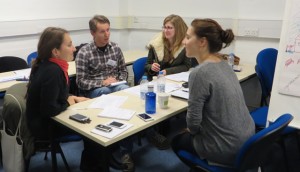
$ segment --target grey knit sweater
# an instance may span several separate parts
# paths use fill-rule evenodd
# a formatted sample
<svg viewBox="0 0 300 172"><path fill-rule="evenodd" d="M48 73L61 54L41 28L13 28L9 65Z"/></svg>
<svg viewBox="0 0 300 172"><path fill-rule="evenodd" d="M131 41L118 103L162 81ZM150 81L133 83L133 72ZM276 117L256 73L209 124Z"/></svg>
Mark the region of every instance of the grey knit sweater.
<svg viewBox="0 0 300 172"><path fill-rule="evenodd" d="M244 98L240 84L234 72L225 61L217 63L204 63L199 65L190 73L189 80L189 87L190 91L189 95L187 117L186 116L187 125L193 136L193 144L199 156L206 159L210 162L232 166L233 165L237 152L246 140L255 133L255 128L254 123L245 104Z"/></svg>

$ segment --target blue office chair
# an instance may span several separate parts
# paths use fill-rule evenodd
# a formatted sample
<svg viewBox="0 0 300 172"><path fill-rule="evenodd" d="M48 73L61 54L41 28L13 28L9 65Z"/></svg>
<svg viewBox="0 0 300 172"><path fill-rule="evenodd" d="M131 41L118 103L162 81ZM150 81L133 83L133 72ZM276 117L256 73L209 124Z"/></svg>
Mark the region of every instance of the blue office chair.
<svg viewBox="0 0 300 172"><path fill-rule="evenodd" d="M147 61L147 57L143 57L138 59L133 63L134 81L134 85L139 85L139 81L140 81L145 72L145 69L144 68Z"/></svg>
<svg viewBox="0 0 300 172"><path fill-rule="evenodd" d="M261 84L262 94L261 105L268 105L267 100L270 97L272 88L274 75L275 71L276 64L278 51L276 49L272 48L266 48L258 53L256 60L257 65L256 63L255 69L259 80Z"/></svg>
<svg viewBox="0 0 300 172"><path fill-rule="evenodd" d="M37 58L38 54L35 50L34 52L30 53L27 58L27 62L29 67L33 66L32 65L32 61Z"/></svg>
<svg viewBox="0 0 300 172"><path fill-rule="evenodd" d="M232 168L213 165L209 165L205 159L200 159L196 156L184 150L179 150L177 154L179 157L184 159L194 164L194 168L199 168L206 171L215 172L244 172L251 169L258 169L259 166L263 170L264 166L268 160L272 153L271 145L275 143L281 136L281 133L292 120L293 116L289 114L285 114L281 116L274 122L267 127L262 130L258 132L247 140L243 145L237 155L234 165Z"/></svg>
<svg viewBox="0 0 300 172"><path fill-rule="evenodd" d="M272 87L275 69L278 51L276 49L272 48L267 48L260 51L257 56L255 70L258 78L260 82L262 92L260 105L263 106L254 110L250 113L252 117L254 120L256 127L257 131L265 127L267 121L268 107L268 99L270 98Z"/></svg>

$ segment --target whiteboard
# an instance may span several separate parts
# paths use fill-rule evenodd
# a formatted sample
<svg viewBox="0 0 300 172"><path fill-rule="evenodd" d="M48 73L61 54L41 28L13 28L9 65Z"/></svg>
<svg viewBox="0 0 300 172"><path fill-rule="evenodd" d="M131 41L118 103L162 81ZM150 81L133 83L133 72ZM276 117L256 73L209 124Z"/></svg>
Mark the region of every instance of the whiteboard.
<svg viewBox="0 0 300 172"><path fill-rule="evenodd" d="M268 116L268 120L273 121L281 115L285 113L289 113L293 115L294 119L290 125L300 129L300 63L300 0L290 0L286 2L285 13L283 22L278 54L272 91L269 110Z"/></svg>

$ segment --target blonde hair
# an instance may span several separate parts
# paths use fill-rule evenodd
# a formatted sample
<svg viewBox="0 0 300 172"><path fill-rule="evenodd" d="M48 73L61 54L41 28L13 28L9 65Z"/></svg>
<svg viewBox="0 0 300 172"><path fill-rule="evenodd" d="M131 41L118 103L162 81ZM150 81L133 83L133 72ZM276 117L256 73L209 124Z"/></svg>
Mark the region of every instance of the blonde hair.
<svg viewBox="0 0 300 172"><path fill-rule="evenodd" d="M174 14L171 14L164 19L163 25L164 25L168 22L172 23L174 27L175 31L175 34L174 41L173 45L170 45L169 41L166 38L164 34L163 34L164 52L164 61L168 62L172 60L174 58L173 56L177 50L181 47L183 39L185 38L186 32L188 28L186 24L183 19L179 16ZM173 51L169 52L169 50L171 47Z"/></svg>

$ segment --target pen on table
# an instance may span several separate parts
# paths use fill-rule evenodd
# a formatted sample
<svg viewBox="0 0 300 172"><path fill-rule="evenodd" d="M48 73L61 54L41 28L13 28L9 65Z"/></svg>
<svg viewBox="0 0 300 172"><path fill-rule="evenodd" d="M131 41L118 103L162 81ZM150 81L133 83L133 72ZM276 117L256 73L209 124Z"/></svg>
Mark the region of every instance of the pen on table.
<svg viewBox="0 0 300 172"><path fill-rule="evenodd" d="M15 80L17 81L29 81L29 79L25 77L23 78L19 78Z"/></svg>
<svg viewBox="0 0 300 172"><path fill-rule="evenodd" d="M67 109L74 110L85 110L89 108L83 108L77 107L79 108L69 108Z"/></svg>

